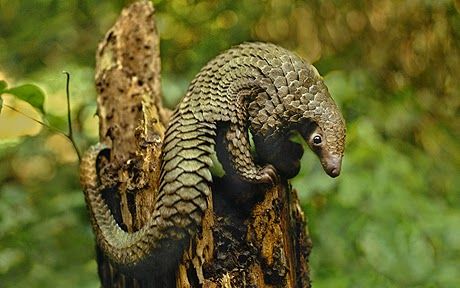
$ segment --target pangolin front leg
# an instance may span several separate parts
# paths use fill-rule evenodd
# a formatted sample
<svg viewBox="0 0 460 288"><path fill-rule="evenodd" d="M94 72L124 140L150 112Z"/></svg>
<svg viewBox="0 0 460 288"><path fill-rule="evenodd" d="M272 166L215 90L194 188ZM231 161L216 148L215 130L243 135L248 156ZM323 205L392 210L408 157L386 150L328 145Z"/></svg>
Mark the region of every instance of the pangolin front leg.
<svg viewBox="0 0 460 288"><path fill-rule="evenodd" d="M225 134L225 140L226 150L230 157L229 156L231 162L232 170L243 180L250 183L262 183L274 185L278 182L278 178L276 170L274 166L270 164L266 164L261 167L254 162L254 158L251 152L251 149L247 127L246 127L241 124L231 124Z"/></svg>

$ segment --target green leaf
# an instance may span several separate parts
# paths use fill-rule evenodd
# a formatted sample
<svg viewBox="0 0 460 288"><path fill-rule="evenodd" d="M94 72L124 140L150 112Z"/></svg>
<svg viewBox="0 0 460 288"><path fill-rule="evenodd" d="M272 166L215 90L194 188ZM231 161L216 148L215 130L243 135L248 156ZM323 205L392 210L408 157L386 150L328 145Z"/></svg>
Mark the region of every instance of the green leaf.
<svg viewBox="0 0 460 288"><path fill-rule="evenodd" d="M7 85L6 81L2 80L0 80L0 112L1 114L3 103L3 99L2 101L1 95L4 89L6 89Z"/></svg>
<svg viewBox="0 0 460 288"><path fill-rule="evenodd" d="M216 153L212 153L214 154L211 154L211 157L213 164L210 168L212 175L214 175L220 177L224 176L225 174L225 170L224 170L222 165L218 159Z"/></svg>
<svg viewBox="0 0 460 288"><path fill-rule="evenodd" d="M7 84L6 81L2 80L0 80L0 94L1 94L3 90L7 88Z"/></svg>
<svg viewBox="0 0 460 288"><path fill-rule="evenodd" d="M44 118L45 118L46 121L45 122L50 126L58 129L64 131L67 129L67 123L66 119L61 116L58 116L53 114L47 113Z"/></svg>
<svg viewBox="0 0 460 288"><path fill-rule="evenodd" d="M26 84L19 86L8 89L1 91L1 93L8 93L13 95L22 100L27 102L35 108L39 110L43 114L45 114L43 105L44 105L45 94L38 86L31 84Z"/></svg>

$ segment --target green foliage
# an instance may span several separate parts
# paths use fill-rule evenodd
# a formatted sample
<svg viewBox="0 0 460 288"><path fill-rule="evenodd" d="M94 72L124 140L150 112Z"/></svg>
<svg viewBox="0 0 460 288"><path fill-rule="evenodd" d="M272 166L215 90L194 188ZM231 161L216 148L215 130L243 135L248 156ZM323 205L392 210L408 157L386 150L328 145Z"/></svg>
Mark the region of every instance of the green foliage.
<svg viewBox="0 0 460 288"><path fill-rule="evenodd" d="M44 108L45 93L37 86L33 84L26 84L11 88L6 89L7 85L5 81L0 82L0 95L6 93L13 95L19 99L25 101L44 114L45 113Z"/></svg>
<svg viewBox="0 0 460 288"><path fill-rule="evenodd" d="M455 77L460 74L460 6L450 1L391 1L387 0L357 1L229 1L155 0L156 14L161 35L162 77L165 102L172 107L183 94L190 80L206 62L223 50L242 41L269 41L293 50L316 65L341 108L347 123L347 144L342 173L336 180L328 178L311 152L305 152L300 175L293 180L293 186L298 190L307 216L314 245L311 262L314 287L460 287L460 211L460 178L457 171L460 166L459 129L459 82ZM0 287L94 287L98 284L93 249L93 239L78 182L76 156L67 140L44 129L38 136L3 138L0 131ZM60 70L72 72L74 128L80 145L85 146L97 137L93 80L94 54L97 44L125 4L121 1L0 1L0 78L19 87L17 83L36 83L46 91L46 104L37 89L28 87L11 92L43 112L45 106L47 112L46 119L51 126L66 130L65 87ZM8 90L5 81L0 81L0 94ZM0 121L10 112L3 104Z"/></svg>

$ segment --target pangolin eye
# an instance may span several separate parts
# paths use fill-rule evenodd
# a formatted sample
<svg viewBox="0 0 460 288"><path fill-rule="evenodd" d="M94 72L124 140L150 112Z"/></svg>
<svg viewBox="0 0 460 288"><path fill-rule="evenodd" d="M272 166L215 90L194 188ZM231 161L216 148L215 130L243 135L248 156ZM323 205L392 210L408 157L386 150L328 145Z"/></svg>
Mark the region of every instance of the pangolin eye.
<svg viewBox="0 0 460 288"><path fill-rule="evenodd" d="M317 145L321 144L322 141L321 136L317 135L313 137L313 142L316 146Z"/></svg>

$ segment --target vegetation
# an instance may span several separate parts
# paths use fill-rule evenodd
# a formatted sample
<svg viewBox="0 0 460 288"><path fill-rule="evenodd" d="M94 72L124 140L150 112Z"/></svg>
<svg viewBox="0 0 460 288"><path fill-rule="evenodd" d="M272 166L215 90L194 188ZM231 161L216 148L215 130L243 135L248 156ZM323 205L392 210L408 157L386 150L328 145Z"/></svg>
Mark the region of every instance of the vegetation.
<svg viewBox="0 0 460 288"><path fill-rule="evenodd" d="M160 27L164 94L166 104L172 107L184 93L190 80L208 60L230 46L245 41L269 41L293 50L313 63L324 76L333 96L342 108L347 124L347 147L341 177L332 180L326 176L312 154L306 150L300 175L293 180L294 187L299 191L308 219L314 247L311 257L313 287L460 287L460 176L459 118L460 32L459 1L392 1L388 0L356 1L327 0L305 1L268 0L229 1L156 0L157 20ZM10 107L63 131L67 131L64 70L71 72L72 112L77 143L83 149L97 140L97 120L94 115L96 105L93 80L94 56L97 44L126 3L122 1L55 1L12 1L0 0L0 194L0 287L81 287L98 287L93 238L78 181L77 155L66 137L27 118ZM46 97L43 110L38 98L44 90Z"/></svg>

